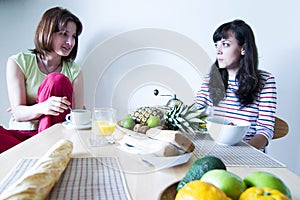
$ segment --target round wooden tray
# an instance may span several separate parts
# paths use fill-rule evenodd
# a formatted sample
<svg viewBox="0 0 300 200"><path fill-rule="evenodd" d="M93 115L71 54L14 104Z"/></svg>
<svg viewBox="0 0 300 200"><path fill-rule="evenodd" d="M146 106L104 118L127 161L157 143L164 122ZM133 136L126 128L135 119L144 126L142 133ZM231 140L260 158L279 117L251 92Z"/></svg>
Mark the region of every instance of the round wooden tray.
<svg viewBox="0 0 300 200"><path fill-rule="evenodd" d="M160 196L160 200L174 200L176 196L177 192L177 190L176 189L179 183L180 182L176 182L174 183L169 186L162 192Z"/></svg>

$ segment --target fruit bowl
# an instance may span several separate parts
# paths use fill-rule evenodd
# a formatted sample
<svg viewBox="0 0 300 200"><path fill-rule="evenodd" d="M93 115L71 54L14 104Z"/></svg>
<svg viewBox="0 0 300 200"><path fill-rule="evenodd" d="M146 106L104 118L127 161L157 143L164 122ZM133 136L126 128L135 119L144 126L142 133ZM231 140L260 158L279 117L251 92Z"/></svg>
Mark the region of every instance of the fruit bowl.
<svg viewBox="0 0 300 200"><path fill-rule="evenodd" d="M179 183L179 182L180 181L176 182L170 185L161 192L159 200L166 200L175 199L176 197L177 191L176 189Z"/></svg>
<svg viewBox="0 0 300 200"><path fill-rule="evenodd" d="M143 137L141 138L146 137L147 137L146 134L141 133L134 131L130 129L125 128L121 125L121 121L118 121L116 125L116 127L124 133L128 134L132 136L139 137Z"/></svg>
<svg viewBox="0 0 300 200"><path fill-rule="evenodd" d="M135 155L137 159L145 165L149 166L157 170L163 169L175 166L180 165L189 161L192 155L192 152L186 152L179 149L176 155L167 155L163 155L161 149L164 149L165 144L164 146L161 146L157 143L167 143L166 147L167 146L171 146L176 149L176 147L169 143L151 138L145 134L139 133L129 129L123 128L119 123L115 126L123 133L123 138L118 140L118 149L124 152Z"/></svg>
<svg viewBox="0 0 300 200"><path fill-rule="evenodd" d="M216 143L223 145L234 145L241 141L246 134L250 126L250 122L245 121L241 120L227 118L219 116L211 116L206 118L207 126L207 130L210 135Z"/></svg>

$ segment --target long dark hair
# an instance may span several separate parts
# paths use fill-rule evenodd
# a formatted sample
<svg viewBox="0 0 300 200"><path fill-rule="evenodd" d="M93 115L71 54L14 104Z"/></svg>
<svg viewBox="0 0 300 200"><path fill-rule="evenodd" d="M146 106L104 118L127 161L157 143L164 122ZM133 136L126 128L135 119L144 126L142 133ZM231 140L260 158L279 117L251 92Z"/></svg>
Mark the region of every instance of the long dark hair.
<svg viewBox="0 0 300 200"><path fill-rule="evenodd" d="M74 15L69 11L65 9L59 7L51 8L44 13L37 27L34 40L35 48L31 50L31 52L45 56L47 52L52 52L52 43L53 33L61 31L62 29L66 27L68 22L74 22L76 25L76 29L75 44L72 50L68 56L62 58L63 61L74 61L76 57L78 48L78 37L81 33L83 28L81 21Z"/></svg>
<svg viewBox="0 0 300 200"><path fill-rule="evenodd" d="M234 21L223 24L214 32L213 37L214 42L220 41L222 39L227 39L229 35L233 33L238 42L238 45L243 47L245 51L245 55L243 55L239 63L240 67L238 73L237 71L236 80L238 81L239 87L236 94L242 107L246 106L253 103L258 94L261 90L262 86L262 79L259 72L258 67L258 54L254 35L252 30L250 26L241 20L234 20ZM216 105L225 97L228 86L228 74L227 69L223 69L218 66L217 60L212 67L210 73L210 79L209 84L210 96L213 101L213 104Z"/></svg>

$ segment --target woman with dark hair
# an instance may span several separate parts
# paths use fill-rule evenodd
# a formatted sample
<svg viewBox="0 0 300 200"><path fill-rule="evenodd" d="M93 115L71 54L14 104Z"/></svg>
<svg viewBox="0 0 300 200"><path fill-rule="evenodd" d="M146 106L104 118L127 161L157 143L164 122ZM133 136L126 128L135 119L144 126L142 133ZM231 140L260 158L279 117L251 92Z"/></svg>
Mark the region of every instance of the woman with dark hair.
<svg viewBox="0 0 300 200"><path fill-rule="evenodd" d="M76 57L78 48L78 37L82 31L82 24L76 16L66 9L55 7L46 11L43 15L37 27L34 39L35 48L28 53L19 53L10 57L7 63L7 84L10 103L10 107L7 111L11 112L11 117L9 125L9 131L0 126L0 152L1 152L46 129L56 123L63 122L67 113L69 113L69 108L83 108L83 76L80 68L74 61Z"/></svg>
<svg viewBox="0 0 300 200"><path fill-rule="evenodd" d="M217 58L209 74L204 81L196 95L196 101L199 105L208 107L212 109L214 115L223 116L229 118L245 120L250 122L251 126L245 138L248 143L256 148L264 150L265 147L272 138L274 129L276 105L276 89L275 78L271 73L264 71L258 69L258 56L257 49L253 32L250 26L241 20L234 20L234 21L226 23L217 28L213 36L213 40L215 43Z"/></svg>

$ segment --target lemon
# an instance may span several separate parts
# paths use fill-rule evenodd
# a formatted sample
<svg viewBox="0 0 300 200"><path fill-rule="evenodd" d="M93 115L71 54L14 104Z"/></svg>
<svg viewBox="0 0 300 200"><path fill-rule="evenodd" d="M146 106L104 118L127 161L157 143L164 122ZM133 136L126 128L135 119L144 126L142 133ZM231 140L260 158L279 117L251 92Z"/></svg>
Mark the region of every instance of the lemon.
<svg viewBox="0 0 300 200"><path fill-rule="evenodd" d="M198 199L205 200L230 200L223 191L212 184L198 180L195 180L188 183L178 191L175 200L200 200Z"/></svg>
<svg viewBox="0 0 300 200"><path fill-rule="evenodd" d="M147 121L146 123L148 127L149 126L151 128L158 126L161 124L161 121L159 117L157 116L150 116Z"/></svg>
<svg viewBox="0 0 300 200"><path fill-rule="evenodd" d="M245 191L246 187L246 186L242 178L231 172L221 169L215 169L209 171L204 174L200 180L206 182L208 182L214 185L222 190L226 195L234 200L238 200L241 193Z"/></svg>
<svg viewBox="0 0 300 200"><path fill-rule="evenodd" d="M133 129L134 125L135 125L135 121L131 118L129 117L125 117L125 119L123 119L122 126L127 129Z"/></svg>

